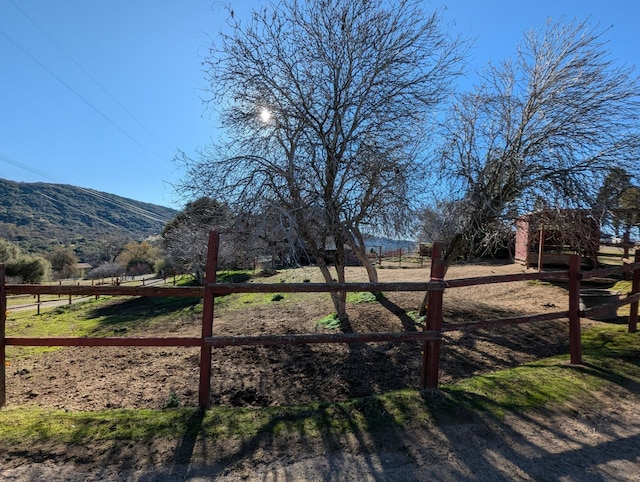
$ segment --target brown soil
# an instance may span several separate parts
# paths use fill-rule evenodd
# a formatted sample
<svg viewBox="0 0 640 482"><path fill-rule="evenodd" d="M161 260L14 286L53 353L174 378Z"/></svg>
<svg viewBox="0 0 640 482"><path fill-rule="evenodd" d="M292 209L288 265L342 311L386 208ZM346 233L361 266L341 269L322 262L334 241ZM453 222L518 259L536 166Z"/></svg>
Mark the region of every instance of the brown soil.
<svg viewBox="0 0 640 482"><path fill-rule="evenodd" d="M0 457L2 480L33 480L59 473L58 480L356 480L431 480L435 478L481 480L632 480L640 452L640 422L625 415L638 400L638 392L621 386L619 392L569 411L565 408L539 415L508 416L505 420L465 418L410 431L388 430L375 434L355 434L342 440L286 440L286 447L264 436L240 446L205 440L185 440L186 446L90 447L91 455L84 456L80 448L58 447L18 448ZM418 388L421 362L420 346L415 343L357 345L314 345L283 347L236 347L213 351L212 404L228 406L264 406L340 400L405 388ZM68 348L28 359L16 359L8 369L8 405L34 405L72 410L101 410L107 408L162 408L171 398L186 406L197 406L199 348ZM443 345L440 380L446 383L568 351L567 320L446 335ZM560 287L522 282L450 290L445 293L445 322L487 319L567 309L567 292ZM332 311L330 301L294 302L286 298L282 300L237 311L218 309L213 331L220 335L318 332L317 319ZM383 303L363 303L349 307L353 331L396 331L421 329L403 312L418 309L422 296L417 293L387 293ZM486 264L451 267L448 279L524 271L519 265ZM184 336L200 333L198 316L178 320L160 334L145 328L144 335ZM380 271L381 281L428 280L428 269L386 269ZM145 299L125 302L131 308L144 310ZM364 279L364 271L353 267L348 279ZM126 333L141 336L132 325Z"/></svg>

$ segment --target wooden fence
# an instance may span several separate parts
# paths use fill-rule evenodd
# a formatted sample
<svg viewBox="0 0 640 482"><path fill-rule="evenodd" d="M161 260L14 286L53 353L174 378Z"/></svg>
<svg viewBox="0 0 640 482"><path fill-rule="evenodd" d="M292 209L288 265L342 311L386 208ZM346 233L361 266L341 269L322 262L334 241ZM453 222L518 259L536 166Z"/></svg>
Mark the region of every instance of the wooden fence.
<svg viewBox="0 0 640 482"><path fill-rule="evenodd" d="M0 263L0 408L6 404L6 346L150 346L200 347L199 406L205 408L210 405L211 348L231 346L281 345L386 342L423 342L423 354L420 384L423 389L437 390L442 333L453 331L481 329L564 318L568 318L570 358L572 364L582 364L582 353L580 337L580 318L608 310L611 306L600 306L584 310L580 310L580 292L581 280L625 272L633 272L632 290L626 297L614 303L617 308L630 303L629 332L637 331L638 306L640 299L640 251L636 253L633 263L585 272L580 271L580 256L572 254L568 270L444 280L445 269L440 245L433 246L430 280L425 282L365 283L314 283L266 284L216 283L219 236L213 231L209 238L205 285L201 288L193 287L120 286L28 285L6 284L4 266ZM428 292L428 308L424 330L419 332L394 332L237 336L213 336L215 297L235 293L330 292L333 291L362 292L409 291ZM6 337L7 296L20 294L51 295L182 297L203 297L202 335L195 337ZM443 293L446 289L506 282L540 280L567 279L568 283L569 309L565 311L490 320L473 320L462 323L442 324Z"/></svg>

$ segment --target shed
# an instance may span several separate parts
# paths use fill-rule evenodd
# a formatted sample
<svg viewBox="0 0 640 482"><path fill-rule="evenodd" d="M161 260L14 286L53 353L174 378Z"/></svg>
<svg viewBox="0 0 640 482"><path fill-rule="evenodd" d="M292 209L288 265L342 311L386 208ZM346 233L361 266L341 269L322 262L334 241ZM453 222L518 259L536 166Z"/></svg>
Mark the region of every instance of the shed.
<svg viewBox="0 0 640 482"><path fill-rule="evenodd" d="M583 256L584 260L592 266L597 266L597 256L599 248L599 229L597 221L592 217L589 211L574 209L551 210L545 209L525 215L516 220L516 232L515 261L530 266L537 266L539 269L544 266L567 266L569 261L569 254L579 254Z"/></svg>
<svg viewBox="0 0 640 482"><path fill-rule="evenodd" d="M332 236L328 236L325 240L325 244L324 249L326 261L330 264L334 264L337 256L337 250L335 241ZM351 247L345 244L344 247L344 258L343 262L345 266L360 266L361 263L356 254L352 251Z"/></svg>
<svg viewBox="0 0 640 482"><path fill-rule="evenodd" d="M93 267L91 264L84 262L80 262L76 263L75 268L78 272L79 273L79 277L84 278L86 275Z"/></svg>

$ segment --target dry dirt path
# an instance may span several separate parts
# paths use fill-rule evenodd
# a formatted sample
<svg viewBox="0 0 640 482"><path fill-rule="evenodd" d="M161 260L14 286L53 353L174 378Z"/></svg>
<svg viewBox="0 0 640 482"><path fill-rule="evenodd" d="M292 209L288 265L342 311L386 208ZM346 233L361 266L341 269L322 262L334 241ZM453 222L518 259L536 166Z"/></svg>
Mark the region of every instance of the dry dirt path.
<svg viewBox="0 0 640 482"><path fill-rule="evenodd" d="M509 414L502 420L481 413L467 419L403 430L351 434L338 440L304 439L274 439L267 437L231 443L223 448L215 442L199 438L174 444L159 443L136 447L87 447L68 453L61 447L49 452L45 450L28 459L3 460L0 477L4 481L202 481L470 481L570 481L581 482L638 481L640 473L640 420L637 416L639 396L621 388L612 393L597 395L586 407L551 408L542 413Z"/></svg>

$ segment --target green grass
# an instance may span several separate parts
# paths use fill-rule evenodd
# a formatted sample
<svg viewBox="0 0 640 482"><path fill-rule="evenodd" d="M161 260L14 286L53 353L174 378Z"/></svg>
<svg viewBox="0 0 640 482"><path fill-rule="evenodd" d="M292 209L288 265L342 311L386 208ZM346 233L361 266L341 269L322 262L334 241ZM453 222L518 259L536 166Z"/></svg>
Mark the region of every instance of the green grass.
<svg viewBox="0 0 640 482"><path fill-rule="evenodd" d="M29 305L37 303L37 296L31 295L12 295L7 297L7 307L9 311L16 306ZM67 298L65 295L65 297L56 295L40 295L40 302L43 303L50 301L55 301ZM46 303L44 306L46 307Z"/></svg>
<svg viewBox="0 0 640 482"><path fill-rule="evenodd" d="M340 321L338 317L337 313L333 313L324 317L317 321L317 325L330 329L336 329L340 328Z"/></svg>
<svg viewBox="0 0 640 482"><path fill-rule="evenodd" d="M588 329L583 335L583 366L569 366L569 355L558 356L531 363L512 369L468 379L442 389L453 399L470 408L487 410L499 416L508 411L541 408L552 402L563 403L589 396L590 391L605 390L609 384L636 386L640 381L640 333L630 334L625 326L614 325Z"/></svg>
<svg viewBox="0 0 640 482"><path fill-rule="evenodd" d="M295 293L287 293L286 297L281 294L275 293L238 293L216 298L216 307L231 311L236 311L241 310L248 306L255 306L271 304L272 302L285 300L288 301L298 300L302 299L303 294Z"/></svg>
<svg viewBox="0 0 640 482"><path fill-rule="evenodd" d="M101 319L93 319L87 315L88 311L98 303L104 303L103 299L99 302L94 301L73 305L67 305L44 311L40 316L31 311L9 311L6 323L6 335L20 337L42 337L46 336L61 337L81 337L93 335L100 329ZM8 347L9 360L13 355L22 357L59 349L59 347Z"/></svg>
<svg viewBox="0 0 640 482"><path fill-rule="evenodd" d="M426 320L426 316L424 315L419 315L418 311L410 311L406 312L407 316L416 324L423 324Z"/></svg>
<svg viewBox="0 0 640 482"><path fill-rule="evenodd" d="M356 304L365 303L373 303L378 301L378 297L370 292L352 292L347 293L346 302Z"/></svg>
<svg viewBox="0 0 640 482"><path fill-rule="evenodd" d="M468 408L488 411L501 417L505 412L541 408L548 403L555 402L561 403L573 399L586 390L596 390L602 388L602 381L596 377L583 376L577 368L567 368L568 357L557 357L511 369L465 380L457 384L443 388L449 397Z"/></svg>
<svg viewBox="0 0 640 482"><path fill-rule="evenodd" d="M605 391L615 385L637 390L640 379L640 333L627 334L624 327L612 325L588 330L583 336L584 366L571 366L567 356L553 357L511 369L471 378L442 387L436 394L423 394L414 390L405 390L338 403L317 403L300 406L269 407L258 409L214 407L206 411L193 408L172 408L161 410L114 410L91 412L75 412L27 407L0 409L0 445L9 446L47 441L78 445L104 441L121 441L146 442L159 438L173 440L188 434L213 438L248 438L262 433L310 436L339 436L346 433L381 430L387 427L406 427L459 419L461 413L500 417L509 412L524 412L574 401L588 404L594 391Z"/></svg>
<svg viewBox="0 0 640 482"><path fill-rule="evenodd" d="M407 390L391 393L384 396L362 398L340 403L315 403L302 406L272 407L257 409L214 407L206 411L193 408L174 408L159 410L116 410L89 412L76 412L28 407L4 409L0 411L0 445L27 444L54 440L59 443L79 445L108 440L147 442L155 438L175 438L191 431L195 431L209 438L236 438L251 437L261 433L282 434L295 433L308 436L318 436L324 433L339 435L356 430L373 430L388 426L414 422L430 416L424 411L425 403L419 393Z"/></svg>
<svg viewBox="0 0 640 482"><path fill-rule="evenodd" d="M228 270L226 271L218 272L216 275L216 281L219 283L245 283L249 281L252 277L252 270Z"/></svg>
<svg viewBox="0 0 640 482"><path fill-rule="evenodd" d="M9 312L6 324L6 335L18 337L62 337L119 336L143 330L148 327L163 324L169 326L182 321L201 317L202 307L201 298L149 298L145 297L125 298L104 298L97 299L71 305L67 305L44 311L38 316L32 311L23 311ZM60 347L7 347L8 358L29 356L48 351L60 350Z"/></svg>

